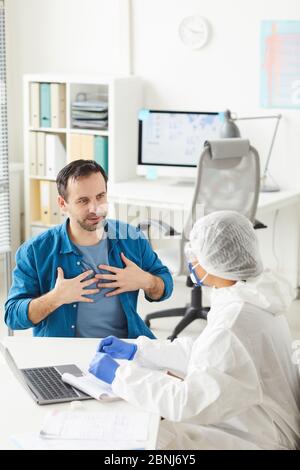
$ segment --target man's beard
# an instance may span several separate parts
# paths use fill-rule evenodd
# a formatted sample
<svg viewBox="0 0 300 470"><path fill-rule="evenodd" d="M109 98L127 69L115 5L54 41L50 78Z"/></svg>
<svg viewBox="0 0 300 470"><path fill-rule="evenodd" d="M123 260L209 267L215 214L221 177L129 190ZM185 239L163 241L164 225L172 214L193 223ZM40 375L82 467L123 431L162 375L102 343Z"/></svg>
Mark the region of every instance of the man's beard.
<svg viewBox="0 0 300 470"><path fill-rule="evenodd" d="M106 217L107 215L106 213L100 216L103 217L98 223L94 224L89 224L84 221L88 220L89 219L84 219L83 221L79 220L77 220L77 222L82 229L91 232L93 232L100 229L100 231L103 227L106 221Z"/></svg>

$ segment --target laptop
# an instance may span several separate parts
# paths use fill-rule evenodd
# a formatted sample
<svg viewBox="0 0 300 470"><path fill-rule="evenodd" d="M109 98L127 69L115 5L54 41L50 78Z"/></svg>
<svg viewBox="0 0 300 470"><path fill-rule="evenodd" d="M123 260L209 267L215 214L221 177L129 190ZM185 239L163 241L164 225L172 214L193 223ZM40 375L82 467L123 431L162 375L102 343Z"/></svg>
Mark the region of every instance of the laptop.
<svg viewBox="0 0 300 470"><path fill-rule="evenodd" d="M45 367L39 367L19 369L15 361L8 348L6 347L0 341L0 349L9 367L17 378L30 394L37 404L42 405L80 400L93 399L90 396L63 382L61 377L63 373L67 372L77 376L84 376L83 372L75 365L73 364Z"/></svg>

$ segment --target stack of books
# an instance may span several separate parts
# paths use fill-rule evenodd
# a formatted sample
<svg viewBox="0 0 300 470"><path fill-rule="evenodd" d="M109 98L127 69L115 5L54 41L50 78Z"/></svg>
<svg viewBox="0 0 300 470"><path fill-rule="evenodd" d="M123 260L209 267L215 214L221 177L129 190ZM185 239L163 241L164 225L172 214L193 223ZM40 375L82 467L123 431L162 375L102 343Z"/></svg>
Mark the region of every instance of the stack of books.
<svg viewBox="0 0 300 470"><path fill-rule="evenodd" d="M108 128L108 104L106 101L102 101L94 99L87 99L85 100L75 100L72 104L72 126L78 128L93 129L97 129L104 130Z"/></svg>

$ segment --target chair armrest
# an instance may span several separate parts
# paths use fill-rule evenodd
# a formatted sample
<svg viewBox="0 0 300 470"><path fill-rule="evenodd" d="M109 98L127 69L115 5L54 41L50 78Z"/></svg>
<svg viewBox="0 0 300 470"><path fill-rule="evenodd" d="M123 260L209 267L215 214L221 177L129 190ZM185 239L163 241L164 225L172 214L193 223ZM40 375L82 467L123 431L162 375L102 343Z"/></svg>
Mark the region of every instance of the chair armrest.
<svg viewBox="0 0 300 470"><path fill-rule="evenodd" d="M149 234L149 230L152 225L154 227L158 229L161 233L162 231L164 236L175 236L180 235L180 233L176 231L173 227L166 223L160 220L153 219L150 219L143 221L138 224L138 228L143 231L147 231L148 235Z"/></svg>

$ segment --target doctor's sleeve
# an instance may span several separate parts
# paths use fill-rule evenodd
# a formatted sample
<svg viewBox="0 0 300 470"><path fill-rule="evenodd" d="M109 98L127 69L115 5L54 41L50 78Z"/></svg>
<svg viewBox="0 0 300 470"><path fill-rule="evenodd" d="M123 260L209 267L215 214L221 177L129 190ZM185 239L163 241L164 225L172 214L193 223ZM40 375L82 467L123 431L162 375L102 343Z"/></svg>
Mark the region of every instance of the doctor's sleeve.
<svg viewBox="0 0 300 470"><path fill-rule="evenodd" d="M123 364L118 368L112 387L115 393L129 402L150 412L157 413L169 420L178 422L196 417L197 424L216 424L235 416L252 406L261 402L262 394L260 385L253 362L246 350L232 333L223 331L214 335L207 351L199 349L201 356L194 358L194 349L186 378L183 381L158 371L138 367L134 362ZM219 353L223 350L223 354Z"/></svg>
<svg viewBox="0 0 300 470"><path fill-rule="evenodd" d="M136 341L137 347L137 351L134 360L140 365L144 367L163 369L168 369L180 372L185 375L186 373L194 341L189 337L176 338L172 343L170 340L156 340L150 339L144 336L140 336Z"/></svg>

